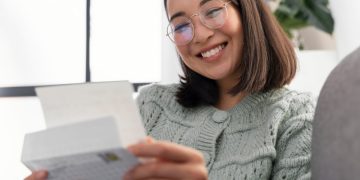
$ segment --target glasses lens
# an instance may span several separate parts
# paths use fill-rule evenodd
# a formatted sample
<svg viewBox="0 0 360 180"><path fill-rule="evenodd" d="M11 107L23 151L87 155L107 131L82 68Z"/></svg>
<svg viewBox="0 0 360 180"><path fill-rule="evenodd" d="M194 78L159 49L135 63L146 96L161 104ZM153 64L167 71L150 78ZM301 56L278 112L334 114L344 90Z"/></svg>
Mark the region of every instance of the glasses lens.
<svg viewBox="0 0 360 180"><path fill-rule="evenodd" d="M212 0L210 1L209 1L201 7L200 12L200 17L203 23L210 28L219 28L224 25L227 17L227 10L222 1L216 0Z"/></svg>
<svg viewBox="0 0 360 180"><path fill-rule="evenodd" d="M175 44L180 45L184 45L188 43L192 40L193 36L193 26L191 22L188 18L184 17L177 17L171 21L168 27L168 34L170 38Z"/></svg>

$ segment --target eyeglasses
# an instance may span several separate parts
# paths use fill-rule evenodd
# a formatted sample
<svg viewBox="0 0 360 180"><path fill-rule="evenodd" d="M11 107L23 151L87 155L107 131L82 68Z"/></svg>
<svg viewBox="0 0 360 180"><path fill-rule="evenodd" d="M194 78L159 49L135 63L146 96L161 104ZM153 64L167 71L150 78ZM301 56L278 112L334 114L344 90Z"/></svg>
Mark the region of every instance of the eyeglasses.
<svg viewBox="0 0 360 180"><path fill-rule="evenodd" d="M167 31L167 35L170 39L173 42L177 45L186 45L191 42L194 36L194 26L191 20L191 18L195 16L199 16L201 23L207 27L211 29L216 29L220 28L225 24L228 14L227 5L232 1L225 2L218 0L210 0L200 7L197 13L193 14L190 18L183 16L176 17L172 20L168 26Z"/></svg>

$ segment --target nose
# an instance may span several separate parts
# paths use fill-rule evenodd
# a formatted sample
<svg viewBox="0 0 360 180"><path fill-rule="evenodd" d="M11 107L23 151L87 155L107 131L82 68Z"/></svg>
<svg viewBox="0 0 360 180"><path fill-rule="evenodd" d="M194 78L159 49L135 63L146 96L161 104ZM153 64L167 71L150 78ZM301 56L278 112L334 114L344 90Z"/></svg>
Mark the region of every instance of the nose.
<svg viewBox="0 0 360 180"><path fill-rule="evenodd" d="M192 20L196 22L194 22L194 34L193 43L198 44L199 44L203 43L207 41L213 37L215 33L215 30L209 28L203 24L199 18L195 18L198 20Z"/></svg>

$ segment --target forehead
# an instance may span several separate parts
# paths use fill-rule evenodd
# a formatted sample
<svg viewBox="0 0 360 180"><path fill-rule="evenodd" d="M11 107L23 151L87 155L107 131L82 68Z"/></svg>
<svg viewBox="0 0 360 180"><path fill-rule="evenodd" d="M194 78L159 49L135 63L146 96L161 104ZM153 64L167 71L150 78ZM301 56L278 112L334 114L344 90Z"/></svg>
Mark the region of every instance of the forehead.
<svg viewBox="0 0 360 180"><path fill-rule="evenodd" d="M203 3L210 0L167 0L167 7L168 15L169 17L174 14L178 12L183 12L187 14L192 13L198 9L202 3Z"/></svg>

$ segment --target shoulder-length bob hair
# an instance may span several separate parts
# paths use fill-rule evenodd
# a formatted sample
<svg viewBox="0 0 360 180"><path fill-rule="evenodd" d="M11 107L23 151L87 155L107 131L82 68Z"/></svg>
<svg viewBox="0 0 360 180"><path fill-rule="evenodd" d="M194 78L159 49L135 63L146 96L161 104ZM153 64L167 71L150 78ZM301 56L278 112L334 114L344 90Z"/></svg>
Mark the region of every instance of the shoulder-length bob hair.
<svg viewBox="0 0 360 180"><path fill-rule="evenodd" d="M237 70L239 74L239 81L228 93L235 95L241 92L252 93L263 92L267 92L271 90L280 88L291 82L295 75L297 66L294 48L279 24L263 0L231 0L240 14L242 22L244 41L242 57ZM180 61L184 74L180 81L181 85L176 94L178 103L186 107L195 107L201 105L216 105L219 100L219 90L215 80L207 78L195 72L186 66L180 58ZM164 0L165 9L167 9L167 0Z"/></svg>

